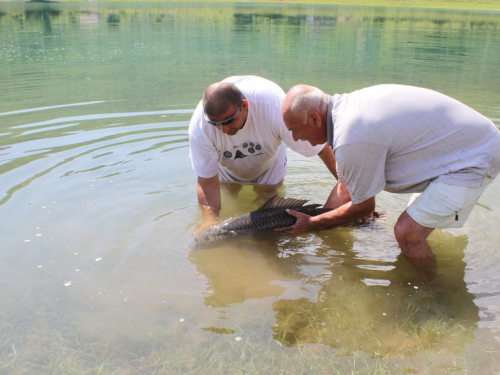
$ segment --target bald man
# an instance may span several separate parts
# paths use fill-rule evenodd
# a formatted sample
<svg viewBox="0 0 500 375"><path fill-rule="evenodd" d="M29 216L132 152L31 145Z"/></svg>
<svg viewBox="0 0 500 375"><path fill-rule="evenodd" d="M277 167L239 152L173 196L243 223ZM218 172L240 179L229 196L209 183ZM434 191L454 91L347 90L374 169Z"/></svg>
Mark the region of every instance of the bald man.
<svg viewBox="0 0 500 375"><path fill-rule="evenodd" d="M243 184L251 184L257 192L274 192L283 182L287 167L286 150L287 146L305 156L319 155L332 174L336 177L335 162L331 148L324 143L313 146L305 141L296 142L284 124L281 114L281 105L286 93L276 84L262 77L252 76L233 76L210 85L206 90L192 117L189 128L190 156L193 168L198 177L197 182L197 197L204 216L205 226L216 222L221 206L220 183Z"/></svg>
<svg viewBox="0 0 500 375"><path fill-rule="evenodd" d="M498 174L500 169L500 133L492 121L460 102L435 91L417 87L389 84L370 87L345 94L327 95L316 87L301 85L293 86L285 97L282 107L282 116L295 141L306 140L313 145L327 143L332 147L337 164L338 181L325 204L334 210L316 217L312 217L293 211L289 213L299 218L294 226L282 229L295 234L316 229L332 228L362 217L373 211L375 207L375 196L383 190L394 193L413 193L408 206L398 219L394 229L395 235L403 254L415 264L426 264L434 255L427 241L429 234L436 228L461 227L484 190Z"/></svg>

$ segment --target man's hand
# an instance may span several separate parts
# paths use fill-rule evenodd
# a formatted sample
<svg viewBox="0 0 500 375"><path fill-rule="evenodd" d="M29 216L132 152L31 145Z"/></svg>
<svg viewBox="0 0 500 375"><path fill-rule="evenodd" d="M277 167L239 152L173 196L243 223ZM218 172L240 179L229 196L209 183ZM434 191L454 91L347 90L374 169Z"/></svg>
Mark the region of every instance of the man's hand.
<svg viewBox="0 0 500 375"><path fill-rule="evenodd" d="M297 218L296 223L292 226L281 228L275 229L276 232L282 232L291 234L295 235L309 231L313 228L310 222L311 216L305 214L297 211L286 209L286 213Z"/></svg>
<svg viewBox="0 0 500 375"><path fill-rule="evenodd" d="M286 210L286 213L297 218L296 223L292 226L277 229L274 231L294 234L294 235L313 230L329 229L358 220L361 222L367 222L378 216L375 210L375 197L372 197L359 204L354 204L350 201L334 210L326 212L317 216L310 216L300 212L292 210Z"/></svg>
<svg viewBox="0 0 500 375"><path fill-rule="evenodd" d="M202 210L204 219L202 223L196 228L195 232L196 234L201 232L209 227L210 227L217 224L218 222L218 217L214 214L213 210L209 207L203 206L199 206Z"/></svg>
<svg viewBox="0 0 500 375"><path fill-rule="evenodd" d="M370 222L374 220L373 219L380 217L380 215L378 211L374 210L369 214L357 219L357 222L360 223L365 223L365 224Z"/></svg>

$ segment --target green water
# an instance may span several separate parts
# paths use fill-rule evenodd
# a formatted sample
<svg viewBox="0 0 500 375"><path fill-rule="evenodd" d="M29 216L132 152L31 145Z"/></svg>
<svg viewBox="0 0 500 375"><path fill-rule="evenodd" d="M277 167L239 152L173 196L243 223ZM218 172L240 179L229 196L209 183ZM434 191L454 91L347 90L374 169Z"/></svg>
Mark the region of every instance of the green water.
<svg viewBox="0 0 500 375"><path fill-rule="evenodd" d="M300 236L257 240L192 252L187 246L200 219L195 193L196 178L190 168L187 128L190 116L207 85L231 75L254 74L274 80L286 90L297 82L315 85L333 95L384 82L431 87L463 101L500 124L500 13L358 7L227 4L208 5L158 4L0 4L0 372L8 374L460 374L497 374L500 370L500 233L500 182L495 180L479 201L464 229L435 232L429 239L438 259L437 277L426 283L401 255L391 229L409 197L381 193L376 206L389 216L369 227L343 228ZM281 194L323 204L335 182L319 161L289 153L289 169ZM224 191L222 218L248 212L263 203L246 187L236 197Z"/></svg>

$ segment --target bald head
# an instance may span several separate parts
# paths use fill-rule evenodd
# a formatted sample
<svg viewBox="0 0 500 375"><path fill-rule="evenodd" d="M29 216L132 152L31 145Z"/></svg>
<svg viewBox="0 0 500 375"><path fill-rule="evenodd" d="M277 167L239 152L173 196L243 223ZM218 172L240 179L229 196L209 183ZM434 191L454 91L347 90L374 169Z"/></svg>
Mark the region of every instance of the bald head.
<svg viewBox="0 0 500 375"><path fill-rule="evenodd" d="M295 141L300 140L308 141L313 145L321 144L326 142L327 134L326 125L327 121L328 95L323 92L318 88L301 84L293 87L289 90L282 104L281 109L283 120L288 130L292 132L292 136Z"/></svg>
<svg viewBox="0 0 500 375"><path fill-rule="evenodd" d="M302 84L298 85L294 86L287 93L282 106L282 114L284 119L287 116L292 116L299 119L304 123L307 121L307 116L312 110L321 114L326 113L328 102L328 96L321 90L315 87Z"/></svg>
<svg viewBox="0 0 500 375"><path fill-rule="evenodd" d="M239 107L244 97L243 93L232 83L224 82L216 82L207 87L203 95L202 101L205 114L211 118L215 117L216 118L221 116L231 106L236 108Z"/></svg>

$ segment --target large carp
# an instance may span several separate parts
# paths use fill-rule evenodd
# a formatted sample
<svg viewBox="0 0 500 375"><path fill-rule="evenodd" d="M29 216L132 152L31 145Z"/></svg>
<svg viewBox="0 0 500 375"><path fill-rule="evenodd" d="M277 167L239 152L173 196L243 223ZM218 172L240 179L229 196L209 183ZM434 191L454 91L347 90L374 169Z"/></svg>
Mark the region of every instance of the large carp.
<svg viewBox="0 0 500 375"><path fill-rule="evenodd" d="M228 219L220 224L212 226L194 236L194 248L206 247L215 242L219 242L226 239L235 238L243 235L259 237L268 234L276 234L275 229L291 226L295 224L296 218L286 213L287 208L293 210L312 216L316 216L331 210L332 209L320 207L320 204L311 204L305 205L309 200L290 198L283 198L276 195L263 204L260 208L255 211L236 217Z"/></svg>

